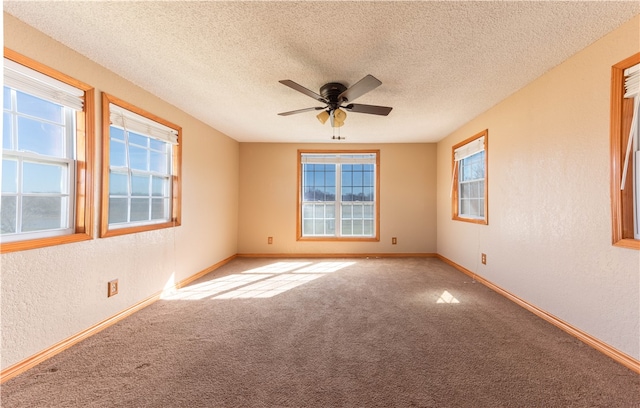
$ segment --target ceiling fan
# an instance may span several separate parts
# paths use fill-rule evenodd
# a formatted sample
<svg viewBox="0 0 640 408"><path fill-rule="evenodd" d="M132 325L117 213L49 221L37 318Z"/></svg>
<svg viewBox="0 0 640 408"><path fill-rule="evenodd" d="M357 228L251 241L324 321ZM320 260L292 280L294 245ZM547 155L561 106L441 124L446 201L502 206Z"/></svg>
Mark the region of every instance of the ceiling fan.
<svg viewBox="0 0 640 408"><path fill-rule="evenodd" d="M345 110L351 112L388 116L393 107L359 104L351 103L352 101L370 91L381 85L381 81L371 75L367 75L348 89L343 83L331 82L324 85L320 88L320 94L314 92L290 80L281 80L279 82L326 105L324 106L307 108L291 111L279 113L278 115L285 116L305 112L323 110L317 116L318 120L324 124L329 118L331 126L335 128L343 126L346 115Z"/></svg>

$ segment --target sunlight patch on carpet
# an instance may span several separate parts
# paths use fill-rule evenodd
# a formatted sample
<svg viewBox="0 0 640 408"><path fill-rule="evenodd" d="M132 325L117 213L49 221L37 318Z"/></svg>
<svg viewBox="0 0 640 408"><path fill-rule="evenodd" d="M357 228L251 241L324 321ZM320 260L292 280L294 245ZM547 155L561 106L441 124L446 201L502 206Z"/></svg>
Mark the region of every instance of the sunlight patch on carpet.
<svg viewBox="0 0 640 408"><path fill-rule="evenodd" d="M452 294L445 290L440 296L436 302L437 303L446 303L453 304L460 303L458 299L455 298Z"/></svg>
<svg viewBox="0 0 640 408"><path fill-rule="evenodd" d="M187 286L176 290L173 281L173 276L167 284L161 296L163 300L173 300L230 299L265 298L269 298L277 295L339 270L355 264L357 262L326 262L278 262L230 275L220 277L204 282Z"/></svg>

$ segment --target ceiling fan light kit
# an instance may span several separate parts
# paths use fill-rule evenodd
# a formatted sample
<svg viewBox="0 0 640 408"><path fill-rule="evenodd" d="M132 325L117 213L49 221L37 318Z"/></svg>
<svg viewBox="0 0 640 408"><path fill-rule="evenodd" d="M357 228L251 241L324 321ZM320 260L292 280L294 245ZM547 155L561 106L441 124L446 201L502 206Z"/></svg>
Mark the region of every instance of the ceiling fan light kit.
<svg viewBox="0 0 640 408"><path fill-rule="evenodd" d="M322 110L316 117L323 125L328 119L334 131L333 139L341 140L345 138L335 135L335 128L343 127L347 114L345 111L386 116L391 112L391 107L350 103L352 101L370 91L381 85L381 81L371 75L367 75L355 84L348 88L343 84L335 82L331 82L324 85L320 88L320 94L316 93L290 80L281 80L279 82L320 102L325 104L325 106L307 108L291 111L279 113L278 115L285 116L309 111Z"/></svg>

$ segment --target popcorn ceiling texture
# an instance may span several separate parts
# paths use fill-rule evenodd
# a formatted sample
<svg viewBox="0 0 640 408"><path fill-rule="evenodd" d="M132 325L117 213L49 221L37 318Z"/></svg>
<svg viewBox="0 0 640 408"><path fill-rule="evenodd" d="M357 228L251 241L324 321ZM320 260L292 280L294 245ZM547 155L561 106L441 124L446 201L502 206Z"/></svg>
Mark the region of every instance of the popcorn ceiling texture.
<svg viewBox="0 0 640 408"><path fill-rule="evenodd" d="M436 142L640 12L640 2L231 2L26 2L4 1L5 11L240 142L327 142L332 132L328 125L321 126L311 112L282 118L276 113L318 105L315 101L278 83L282 79L290 79L316 92L326 82L336 81L351 85L368 73L380 79L383 85L358 99L358 103L391 106L395 108L388 117L350 113L341 132L352 143L397 142Z"/></svg>

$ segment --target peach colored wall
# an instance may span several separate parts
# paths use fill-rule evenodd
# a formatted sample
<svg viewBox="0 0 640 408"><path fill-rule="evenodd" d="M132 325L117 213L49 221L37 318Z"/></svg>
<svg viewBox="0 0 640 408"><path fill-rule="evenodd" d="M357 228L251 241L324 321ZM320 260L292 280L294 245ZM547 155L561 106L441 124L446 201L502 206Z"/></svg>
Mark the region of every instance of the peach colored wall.
<svg viewBox="0 0 640 408"><path fill-rule="evenodd" d="M1 255L1 309L2 369L27 358L70 336L74 335L158 292L169 282L182 280L199 272L236 253L237 229L239 147L238 143L53 40L9 15L4 14L4 36L5 46L95 87L96 91L97 141L101 140L100 92L105 91L181 126L183 130L183 164L182 227L88 241L20 252L9 253ZM106 297L107 280L119 278L119 294L111 298ZM96 158L100 158L100 143L96 144ZM96 203L98 203L98 185L96 185Z"/></svg>
<svg viewBox="0 0 640 408"><path fill-rule="evenodd" d="M506 290L635 358L640 359L640 253L636 250L613 247L611 243L611 218L609 188L609 146L610 70L612 65L639 51L640 17L636 18L585 49L456 131L438 144L438 222L437 252L473 271ZM489 133L489 226L477 225L451 220L450 186L452 145L488 127ZM487 253L487 265L480 265L480 253Z"/></svg>
<svg viewBox="0 0 640 408"><path fill-rule="evenodd" d="M238 252L246 254L355 253L434 253L436 233L435 194L436 167L435 160L436 144L387 144L373 145L336 143L332 144L278 144L240 143L240 200ZM296 240L297 173L297 149L380 149L380 242L304 242ZM391 237L398 237L397 245L391 245ZM272 236L274 240L272 245L267 244L267 236Z"/></svg>

